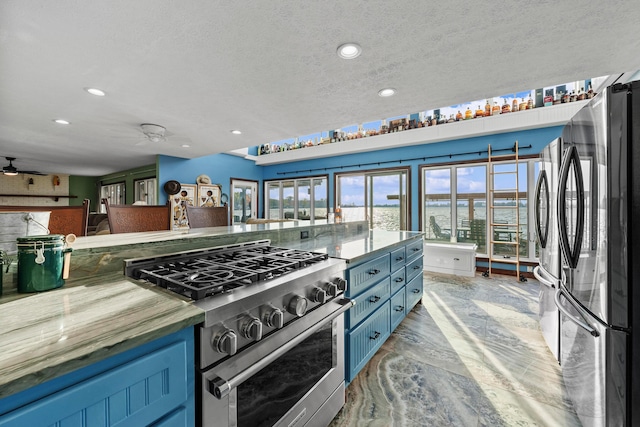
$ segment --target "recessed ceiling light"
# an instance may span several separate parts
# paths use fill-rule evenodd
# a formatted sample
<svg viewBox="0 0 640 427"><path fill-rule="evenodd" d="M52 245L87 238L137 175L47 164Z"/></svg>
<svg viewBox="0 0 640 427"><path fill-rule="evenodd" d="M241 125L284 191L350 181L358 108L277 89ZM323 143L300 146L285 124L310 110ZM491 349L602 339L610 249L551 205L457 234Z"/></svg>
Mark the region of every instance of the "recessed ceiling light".
<svg viewBox="0 0 640 427"><path fill-rule="evenodd" d="M190 145L188 144L182 144L181 147L184 148L190 148Z"/></svg>
<svg viewBox="0 0 640 427"><path fill-rule="evenodd" d="M85 88L86 91L91 94L97 96L104 96L106 95L105 92L99 89L95 88Z"/></svg>
<svg viewBox="0 0 640 427"><path fill-rule="evenodd" d="M362 48L358 44L354 43L346 43L338 47L337 53L341 58L346 59L353 59L359 56L362 52Z"/></svg>
<svg viewBox="0 0 640 427"><path fill-rule="evenodd" d="M65 125L69 125L70 123L69 121L62 119L54 119L53 121L58 124Z"/></svg>
<svg viewBox="0 0 640 427"><path fill-rule="evenodd" d="M378 94L381 97L388 97L393 96L396 92L396 90L392 88L386 88L379 91Z"/></svg>
<svg viewBox="0 0 640 427"><path fill-rule="evenodd" d="M231 133L235 135L240 135L242 132L239 130L232 130Z"/></svg>

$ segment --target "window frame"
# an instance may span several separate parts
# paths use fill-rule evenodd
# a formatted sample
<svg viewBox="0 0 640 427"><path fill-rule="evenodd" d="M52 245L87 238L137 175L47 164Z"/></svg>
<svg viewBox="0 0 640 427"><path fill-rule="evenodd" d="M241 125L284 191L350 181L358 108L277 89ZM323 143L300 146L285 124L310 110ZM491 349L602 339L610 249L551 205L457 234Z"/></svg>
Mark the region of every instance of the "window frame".
<svg viewBox="0 0 640 427"><path fill-rule="evenodd" d="M426 193L425 170L449 169L451 210L451 223L447 225L451 230L452 235L457 234L457 204L458 200L457 183L457 171L461 168L485 166L485 200L488 205L489 197L488 193L490 174L489 161L485 159L470 161L427 164L419 166L419 214L420 220L419 225L420 231L427 232L430 225L425 209ZM534 209L535 205L536 165L540 161L538 155L532 156L522 156L518 158L518 163L527 165L525 174L527 179L526 191L527 195L526 203L527 221L527 257L520 256L521 261L528 262L537 262L536 251L535 226ZM515 163L515 157L507 158L492 163L493 165L500 164L510 164ZM488 258L490 245L487 244L484 252L477 252L475 256ZM486 237L488 242L489 227L486 225Z"/></svg>

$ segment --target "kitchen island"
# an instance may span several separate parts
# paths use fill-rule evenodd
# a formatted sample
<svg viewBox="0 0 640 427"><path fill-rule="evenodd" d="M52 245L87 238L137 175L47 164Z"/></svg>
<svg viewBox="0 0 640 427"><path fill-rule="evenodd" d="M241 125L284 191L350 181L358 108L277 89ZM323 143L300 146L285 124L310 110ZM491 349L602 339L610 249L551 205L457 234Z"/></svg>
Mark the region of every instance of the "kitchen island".
<svg viewBox="0 0 640 427"><path fill-rule="evenodd" d="M369 256L403 247L407 240L421 239L421 233L372 231L366 230L366 222L332 224L294 221L280 223L236 226L191 230L187 233L168 231L78 238L72 257L72 278L62 288L39 294L18 294L5 280L5 296L0 297L0 426L16 425L12 416L21 411L27 414L37 413L38 405L49 398L57 405L60 390L87 384L101 376L119 372L126 377L132 374L127 368L149 356L175 348L173 354L181 357L186 370L187 384L193 379L193 348L183 358L181 349L193 345L193 326L203 321L203 313L186 300L169 292L123 277L123 259L271 238L273 243L287 247L326 252L331 256L345 259L351 264L363 262ZM187 400L173 399L172 408L192 407L193 383L187 386ZM174 412L154 414L161 417L176 417ZM136 384L128 384L126 394L137 388ZM174 380L165 368L162 378ZM169 354L161 353L157 360L170 358ZM104 388L105 382L99 381L92 385ZM124 406L131 408L132 402L123 400ZM148 383L154 377L139 380Z"/></svg>

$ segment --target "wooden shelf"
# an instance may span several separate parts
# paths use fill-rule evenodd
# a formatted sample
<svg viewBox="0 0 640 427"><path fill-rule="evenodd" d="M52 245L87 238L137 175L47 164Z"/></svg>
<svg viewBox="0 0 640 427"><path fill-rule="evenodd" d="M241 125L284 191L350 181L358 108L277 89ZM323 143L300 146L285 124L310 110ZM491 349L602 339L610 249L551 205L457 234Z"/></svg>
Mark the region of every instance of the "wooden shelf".
<svg viewBox="0 0 640 427"><path fill-rule="evenodd" d="M47 198L51 198L55 201L57 201L61 198L76 198L79 196L71 195L44 195L24 194L0 194L0 197L24 197Z"/></svg>

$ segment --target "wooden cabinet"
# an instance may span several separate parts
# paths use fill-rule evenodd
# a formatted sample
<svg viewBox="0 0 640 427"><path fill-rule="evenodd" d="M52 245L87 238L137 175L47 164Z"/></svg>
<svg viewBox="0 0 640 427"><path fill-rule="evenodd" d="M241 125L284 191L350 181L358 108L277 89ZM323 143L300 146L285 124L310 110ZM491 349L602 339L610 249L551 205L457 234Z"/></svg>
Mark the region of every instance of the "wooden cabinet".
<svg viewBox="0 0 640 427"><path fill-rule="evenodd" d="M194 340L192 327L183 330L81 369L26 390L13 400L11 396L2 400L8 404L23 401L32 395L38 399L17 407L0 417L0 427L33 426L37 425L94 426L114 425L135 427L152 425L165 426L191 426L195 424L194 381Z"/></svg>
<svg viewBox="0 0 640 427"><path fill-rule="evenodd" d="M356 305L350 309L346 316L345 325L346 342L345 373L347 384L351 381L376 352L422 296L423 240L419 237L410 240L406 243L371 253L368 258L358 263L348 265L346 275L348 282L346 296L356 300Z"/></svg>

